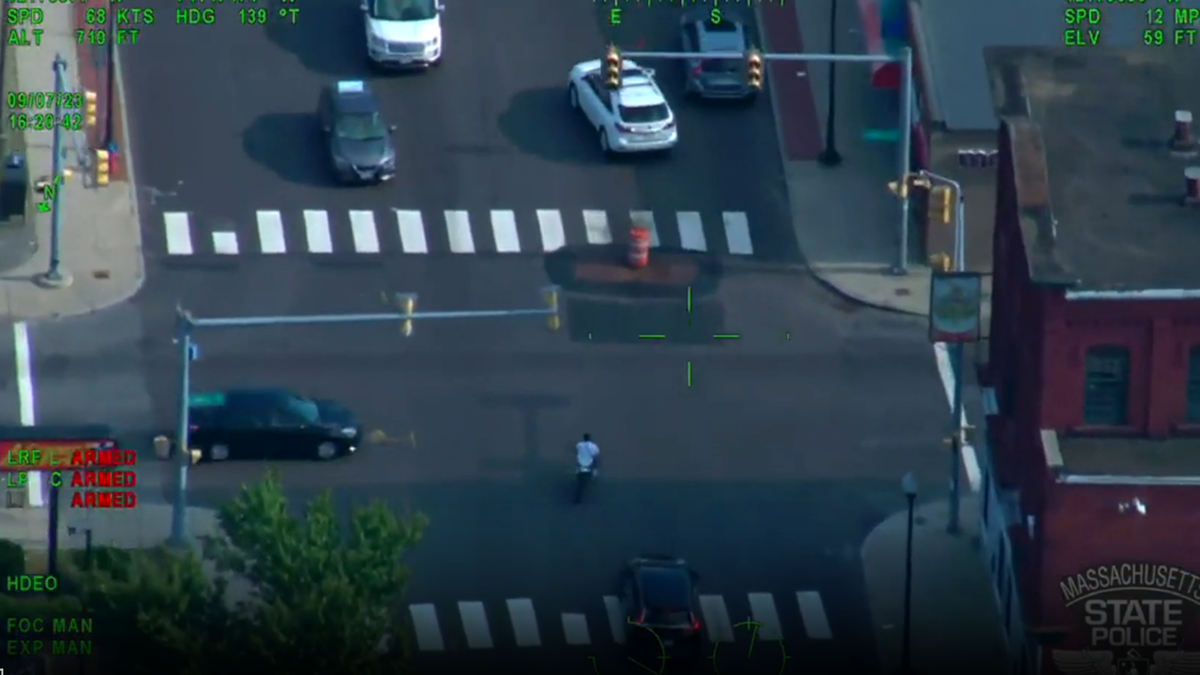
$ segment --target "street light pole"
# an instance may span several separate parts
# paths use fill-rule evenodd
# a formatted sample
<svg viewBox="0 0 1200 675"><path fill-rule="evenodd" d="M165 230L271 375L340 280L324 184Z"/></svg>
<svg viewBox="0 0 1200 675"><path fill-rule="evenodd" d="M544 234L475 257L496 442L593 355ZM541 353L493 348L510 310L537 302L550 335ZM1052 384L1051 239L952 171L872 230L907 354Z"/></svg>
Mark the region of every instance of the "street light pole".
<svg viewBox="0 0 1200 675"><path fill-rule="evenodd" d="M835 121L836 117L836 85L837 61L830 61L827 88L827 109L824 146L818 157L818 161L821 165L832 168L841 164L842 158L836 147ZM830 10L829 51L832 55L837 53L837 0L830 0Z"/></svg>
<svg viewBox="0 0 1200 675"><path fill-rule="evenodd" d="M903 626L901 664L901 675L908 675L912 674L911 655L911 630L913 543L914 536L915 502L917 494L917 482L914 474L910 472L902 478L902 487L907 503L907 521L905 567L905 579L903 603Z"/></svg>

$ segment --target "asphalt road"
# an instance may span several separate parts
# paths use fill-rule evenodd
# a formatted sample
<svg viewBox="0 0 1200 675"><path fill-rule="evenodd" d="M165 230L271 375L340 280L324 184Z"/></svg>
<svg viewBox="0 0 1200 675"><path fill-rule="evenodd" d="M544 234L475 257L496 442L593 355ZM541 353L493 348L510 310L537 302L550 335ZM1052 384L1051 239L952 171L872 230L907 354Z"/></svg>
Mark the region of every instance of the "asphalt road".
<svg viewBox="0 0 1200 675"><path fill-rule="evenodd" d="M723 210L746 213L759 258L792 262L798 258L788 223L769 100L754 106L695 106L681 101L681 64L653 64L676 109L683 141L673 157L604 162L595 137L568 108L565 87L568 68L580 61L600 57L608 41L627 47L677 49L678 10L667 5L625 9L620 26L611 26L609 9L585 0L552 3L517 0L505 4L449 5L444 17L445 64L423 74L378 76L366 69L361 15L353 1L304 5L296 25L240 26L235 5L218 6L215 26L176 26L165 13L127 54L124 64L137 173L143 185L148 251L160 255L165 248L161 211L191 212L197 245L211 231L233 229L244 235L241 250L251 250L256 209L279 210L290 233L300 228L303 209L326 210L335 229L346 233L350 209L371 211L384 223L389 209L412 209L424 213L431 250L445 249L446 234L435 232L443 210L467 210L477 228L491 209L513 209L525 239L537 226L533 218L536 209L560 209L568 227L582 227L582 209L606 210L617 224L628 210L649 210L665 220L675 211L693 211L718 224ZM332 186L320 150L313 113L320 85L341 78L367 79L380 97L386 114L398 127L399 176L379 188L351 189ZM486 251L489 235L476 231L475 238Z"/></svg>

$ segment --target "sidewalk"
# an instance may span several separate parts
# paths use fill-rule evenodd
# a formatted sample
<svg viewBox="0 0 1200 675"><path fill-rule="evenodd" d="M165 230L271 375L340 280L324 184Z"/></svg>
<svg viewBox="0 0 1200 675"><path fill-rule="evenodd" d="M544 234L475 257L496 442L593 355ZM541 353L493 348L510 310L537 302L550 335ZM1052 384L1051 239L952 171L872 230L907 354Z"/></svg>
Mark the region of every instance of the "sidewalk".
<svg viewBox="0 0 1200 675"><path fill-rule="evenodd" d="M76 153L69 149L62 165L75 173L63 180L60 197L62 230L61 267L69 276L68 283L55 286L38 283L38 277L49 268L51 213L34 211L37 251L31 260L0 274L0 312L10 320L57 318L88 313L114 305L136 294L144 280L144 263L132 170L129 166L130 181L115 181L104 187L94 186L92 177L79 169ZM83 70L94 74L86 79L95 80L96 64L81 67L73 24L76 11L45 11L40 46L11 46L6 57L15 61L15 80L4 83L9 91L44 92L54 91L53 62L57 53L69 63L66 74L67 87L77 91ZM25 131L28 163L33 181L52 177L52 131ZM125 142L121 160L128 165L129 152ZM120 134L127 139L128 134L121 127ZM83 114L82 110L63 111Z"/></svg>
<svg viewBox="0 0 1200 675"><path fill-rule="evenodd" d="M914 522L910 658L914 672L923 675L957 675L967 669L979 675L1005 675L1010 672L992 584L978 548L978 502L971 496L962 499L962 533L956 537L946 534L947 503L942 501L917 506ZM891 515L866 536L861 553L867 592L883 674L898 673L901 667L904 617L904 576L907 534L907 510Z"/></svg>
<svg viewBox="0 0 1200 675"><path fill-rule="evenodd" d="M896 93L871 89L867 64L837 64L836 143L844 161L833 168L799 157L789 157L783 126L806 124L803 113L783 108L796 105L793 101L781 101L773 81L767 86L775 111L790 205L799 249L813 275L832 290L852 300L892 311L921 316L928 315L931 269L920 258L918 235L910 226L908 274L897 276L890 272L898 261L901 203L887 190L887 183L898 179L897 143L866 141L863 133L871 129L895 129L898 125ZM811 53L829 52L830 2L791 3L804 36L803 51ZM788 71L775 70L771 74L804 77L812 88L819 126L824 131L828 105L829 64L810 63ZM847 0L840 2L837 21L838 53L866 53L857 3ZM988 325L991 304L984 304L984 326ZM985 278L985 296L990 298L991 276ZM789 45L768 45L768 49L785 50ZM760 21L769 12L760 8Z"/></svg>
<svg viewBox="0 0 1200 675"><path fill-rule="evenodd" d="M65 549L84 548L86 543L85 530L92 530L92 546L109 546L127 549L148 548L165 543L170 538L172 507L166 504L139 504L136 508L125 510L60 508L59 546ZM28 550L44 550L48 547L49 513L48 508L0 508L0 537L19 544ZM194 541L201 535L215 533L218 529L215 510L203 508L188 508L189 533Z"/></svg>

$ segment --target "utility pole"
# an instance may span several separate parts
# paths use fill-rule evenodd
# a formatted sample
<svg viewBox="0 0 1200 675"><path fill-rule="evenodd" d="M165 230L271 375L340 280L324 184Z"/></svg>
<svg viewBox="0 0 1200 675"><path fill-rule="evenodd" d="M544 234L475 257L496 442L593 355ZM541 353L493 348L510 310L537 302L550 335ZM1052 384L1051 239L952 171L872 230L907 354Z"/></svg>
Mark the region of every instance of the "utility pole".
<svg viewBox="0 0 1200 675"><path fill-rule="evenodd" d="M37 278L38 284L51 288L64 288L71 285L72 277L60 264L61 243L62 211L60 207L63 185L56 185L63 175L62 161L64 152L62 124L55 123L53 131L52 148L52 174L49 184L57 186L53 194L51 210L50 259L47 271ZM63 120L62 103L67 62L57 53L53 64L55 79L55 93L54 116L55 120Z"/></svg>
<svg viewBox="0 0 1200 675"><path fill-rule="evenodd" d="M678 52L620 51L623 58L641 59L694 60L748 60L752 54L753 58L765 61L851 63L885 63L896 62L902 64L902 92L899 151L897 155L898 175L905 176L911 173L911 160L914 93L913 88L913 56L911 48L904 47L899 56L864 54L809 53L777 53L752 51L747 53L733 52ZM907 199L901 199L897 259L889 270L891 274L899 276L907 274L908 262L909 215L910 206Z"/></svg>
<svg viewBox="0 0 1200 675"><path fill-rule="evenodd" d="M107 64L106 83L105 118L105 132L102 146L110 152L115 154L116 150L114 122L115 101L116 95L115 89L116 71L116 37L117 33L116 22L116 11L110 8L108 13L109 17L108 38L106 42Z"/></svg>
<svg viewBox="0 0 1200 675"><path fill-rule="evenodd" d="M836 83L837 63L832 61L829 64L829 73L827 85L827 108L824 146L818 158L819 163L830 168L840 165L842 158L836 147ZM838 0L830 0L830 11L829 50L832 54L837 54L837 14Z"/></svg>
<svg viewBox="0 0 1200 675"><path fill-rule="evenodd" d="M542 307L525 309L416 312L416 293L399 293L390 298L384 293L383 300L389 306L395 304L398 310L384 313L360 314L285 316L261 316L226 318L197 318L182 308L177 308L176 340L180 359L179 417L176 438L177 476L172 516L171 545L183 547L188 544L187 491L188 473L191 465L199 461L200 452L189 447L189 411L191 366L200 354L192 333L197 329L329 325L399 322L404 338L413 335L413 325L416 320L438 320L545 317L550 331L557 331L560 327L560 287L549 286L542 289Z"/></svg>

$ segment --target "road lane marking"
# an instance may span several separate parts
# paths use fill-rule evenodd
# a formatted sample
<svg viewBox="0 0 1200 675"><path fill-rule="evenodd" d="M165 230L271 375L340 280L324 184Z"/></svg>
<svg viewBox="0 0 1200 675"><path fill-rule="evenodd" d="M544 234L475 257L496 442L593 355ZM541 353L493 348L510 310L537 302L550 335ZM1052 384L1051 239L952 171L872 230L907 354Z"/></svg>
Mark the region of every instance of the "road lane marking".
<svg viewBox="0 0 1200 675"><path fill-rule="evenodd" d="M608 223L607 213L605 211L591 210L585 210L583 213L585 229L588 243L595 245L613 244L613 240L611 230Z"/></svg>
<svg viewBox="0 0 1200 675"><path fill-rule="evenodd" d="M768 641L782 641L781 625L772 594L766 593L749 593L748 597L751 609L752 620L758 623L756 635L757 639Z"/></svg>
<svg viewBox="0 0 1200 675"><path fill-rule="evenodd" d="M562 622L565 639L568 645L577 646L581 646L590 644L590 637L586 617L584 614L569 613L562 613Z"/></svg>
<svg viewBox="0 0 1200 675"><path fill-rule="evenodd" d="M729 247L729 252L734 255L751 255L753 251L746 214L742 212L724 212L722 215L726 237Z"/></svg>
<svg viewBox="0 0 1200 675"><path fill-rule="evenodd" d="M428 250L423 221L423 217L420 211L412 210L395 210L403 252L409 254L427 254Z"/></svg>
<svg viewBox="0 0 1200 675"><path fill-rule="evenodd" d="M491 223L497 252L504 253L515 253L520 252L520 245L515 216L514 212L510 210L492 210L490 214Z"/></svg>
<svg viewBox="0 0 1200 675"><path fill-rule="evenodd" d="M256 218L262 254L281 254L286 253L286 244L282 219L280 211L256 211Z"/></svg>
<svg viewBox="0 0 1200 675"><path fill-rule="evenodd" d="M541 643L540 635L535 612L531 600L527 598L507 599L506 603L512 624L517 645L521 647L538 647Z"/></svg>
<svg viewBox="0 0 1200 675"><path fill-rule="evenodd" d="M648 230L650 234L650 243L651 247L659 247L661 244L655 222L654 214L650 211L630 211L631 225L643 227Z"/></svg>
<svg viewBox="0 0 1200 675"><path fill-rule="evenodd" d="M223 231L225 232L213 232L212 237L214 252L221 255L236 255L240 252L236 234L235 232Z"/></svg>
<svg viewBox="0 0 1200 675"><path fill-rule="evenodd" d="M476 252L470 225L470 219L467 211L445 211L445 218L450 246L452 253L469 254Z"/></svg>
<svg viewBox="0 0 1200 675"><path fill-rule="evenodd" d="M823 604L819 593L811 591L802 591L796 593L802 619L805 626L808 638L816 640L830 640L832 636Z"/></svg>
<svg viewBox="0 0 1200 675"><path fill-rule="evenodd" d="M707 245L701 217L698 212L685 211L676 213L682 248L686 250L699 251L707 251Z"/></svg>
<svg viewBox="0 0 1200 675"><path fill-rule="evenodd" d="M381 250L373 211L350 211L350 217L354 248L357 253L372 254L378 254Z"/></svg>
<svg viewBox="0 0 1200 675"><path fill-rule="evenodd" d="M553 252L565 247L565 233L561 213L556 210L537 210L536 215L539 225L544 252Z"/></svg>
<svg viewBox="0 0 1200 675"><path fill-rule="evenodd" d="M304 210L303 215L308 252L318 254L332 254L333 248L329 220L327 212L322 210Z"/></svg>
<svg viewBox="0 0 1200 675"><path fill-rule="evenodd" d="M167 251L169 255L191 255L195 252L192 243L189 214L181 212L168 212L164 214L167 243Z"/></svg>
<svg viewBox="0 0 1200 675"><path fill-rule="evenodd" d="M732 626L723 596L717 595L700 595L701 610L704 616L705 622L710 640L714 643L721 642L732 642L735 638Z"/></svg>
<svg viewBox="0 0 1200 675"><path fill-rule="evenodd" d="M490 649L494 647L483 602L466 601L457 603L469 649Z"/></svg>
<svg viewBox="0 0 1200 675"><path fill-rule="evenodd" d="M27 322L17 322L13 324L14 334L14 348L18 395L19 418L22 426L29 427L36 425L36 405L32 366L31 347ZM41 471L28 471L26 478L28 502L31 506L40 507L46 505L44 496Z"/></svg>
<svg viewBox="0 0 1200 675"><path fill-rule="evenodd" d="M945 343L934 343L935 362L949 404L951 415L953 416L955 378L948 347ZM982 478L982 472L977 453L973 445L964 442L961 447L961 455L964 468L972 492L979 492ZM962 429L967 429L967 419L965 405L959 422Z"/></svg>
<svg viewBox="0 0 1200 675"><path fill-rule="evenodd" d="M436 609L433 604L411 604L409 610L419 651L445 651L445 646L438 622Z"/></svg>
<svg viewBox="0 0 1200 675"><path fill-rule="evenodd" d="M609 626L613 639L616 644L624 644L626 640L627 617L626 617L619 601L615 596L605 595L603 599Z"/></svg>

